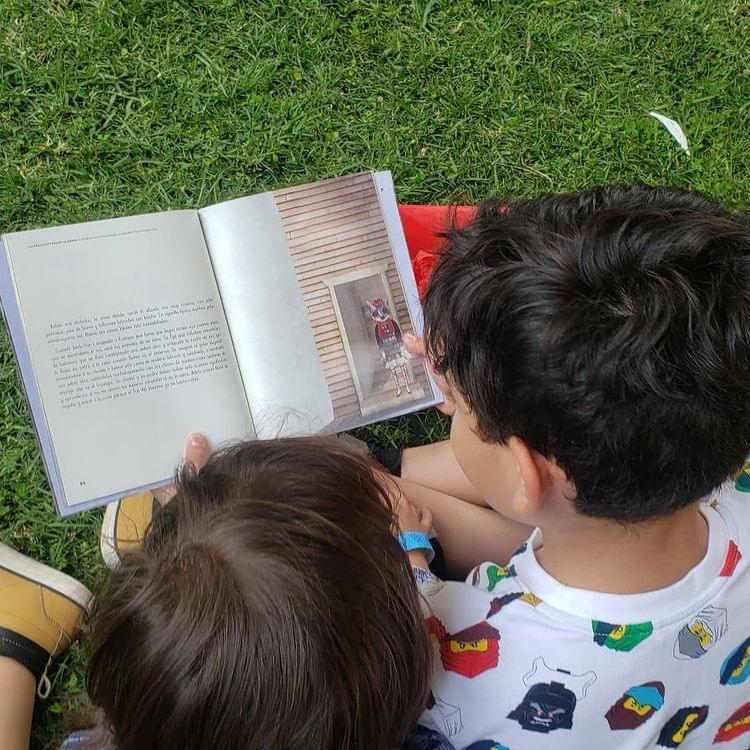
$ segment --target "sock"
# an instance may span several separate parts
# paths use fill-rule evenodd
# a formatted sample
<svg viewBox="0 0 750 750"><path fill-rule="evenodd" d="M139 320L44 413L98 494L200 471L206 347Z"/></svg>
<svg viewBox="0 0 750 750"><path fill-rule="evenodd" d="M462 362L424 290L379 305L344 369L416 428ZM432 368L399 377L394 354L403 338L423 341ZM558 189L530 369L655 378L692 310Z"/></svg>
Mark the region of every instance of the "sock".
<svg viewBox="0 0 750 750"><path fill-rule="evenodd" d="M379 462L390 474L397 477L401 477L401 468L403 448L395 448L373 447L371 450L371 454L375 460Z"/></svg>

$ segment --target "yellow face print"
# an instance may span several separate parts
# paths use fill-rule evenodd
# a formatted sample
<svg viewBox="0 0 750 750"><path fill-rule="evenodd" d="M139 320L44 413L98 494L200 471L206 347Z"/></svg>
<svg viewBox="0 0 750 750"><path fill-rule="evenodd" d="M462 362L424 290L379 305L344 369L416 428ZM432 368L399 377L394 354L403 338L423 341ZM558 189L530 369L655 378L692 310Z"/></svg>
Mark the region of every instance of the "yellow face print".
<svg viewBox="0 0 750 750"><path fill-rule="evenodd" d="M616 627L610 632L608 637L612 640L617 641L621 640L625 634L627 630L627 626L621 624Z"/></svg>
<svg viewBox="0 0 750 750"><path fill-rule="evenodd" d="M479 640L466 642L455 640L450 640L450 650L454 653L462 653L470 651L479 652L486 652L488 649L488 639L481 639Z"/></svg>
<svg viewBox="0 0 750 750"><path fill-rule="evenodd" d="M682 742L692 726L698 718L699 714L692 712L686 716L680 728L672 737L673 741L678 744Z"/></svg>
<svg viewBox="0 0 750 750"><path fill-rule="evenodd" d="M697 637L702 648L705 649L713 642L713 634L708 630L706 628L702 622L696 621L689 626L689 631Z"/></svg>
<svg viewBox="0 0 750 750"><path fill-rule="evenodd" d="M652 710L652 706L647 705L643 705L630 696L628 696L623 703L623 708L633 712L642 717L648 715Z"/></svg>

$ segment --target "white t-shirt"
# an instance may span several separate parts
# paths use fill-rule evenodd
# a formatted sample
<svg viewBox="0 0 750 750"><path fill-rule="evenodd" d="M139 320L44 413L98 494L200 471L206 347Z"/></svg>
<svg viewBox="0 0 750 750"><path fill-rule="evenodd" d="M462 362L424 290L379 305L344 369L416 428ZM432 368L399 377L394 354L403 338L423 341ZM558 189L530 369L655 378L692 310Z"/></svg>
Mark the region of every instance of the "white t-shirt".
<svg viewBox="0 0 750 750"><path fill-rule="evenodd" d="M695 748L723 747L747 750L750 742L750 494L750 471L746 469L734 485L728 485L715 499L700 506L709 528L707 555L687 576L667 588L638 595L615 595L565 587L539 566L533 550L542 542L537 529L504 568L487 562L472 571L465 583L440 581L422 570L420 585L431 613L427 622L435 644L431 706L419 722L448 736L457 748L476 750L592 749Z"/></svg>

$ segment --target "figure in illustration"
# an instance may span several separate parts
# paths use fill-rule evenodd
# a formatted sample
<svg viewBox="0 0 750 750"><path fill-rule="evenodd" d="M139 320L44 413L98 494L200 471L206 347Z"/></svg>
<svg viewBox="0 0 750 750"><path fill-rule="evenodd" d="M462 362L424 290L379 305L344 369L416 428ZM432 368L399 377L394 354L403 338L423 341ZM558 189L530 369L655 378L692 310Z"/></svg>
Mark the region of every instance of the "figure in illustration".
<svg viewBox="0 0 750 750"><path fill-rule="evenodd" d="M403 345L401 331L397 322L393 319L388 303L384 298L379 297L372 300L367 300L367 304L371 317L375 323L375 335L383 366L389 369L394 378L397 391L397 397L402 394L402 386L406 388L407 393L411 394L411 377L407 363L410 356Z"/></svg>

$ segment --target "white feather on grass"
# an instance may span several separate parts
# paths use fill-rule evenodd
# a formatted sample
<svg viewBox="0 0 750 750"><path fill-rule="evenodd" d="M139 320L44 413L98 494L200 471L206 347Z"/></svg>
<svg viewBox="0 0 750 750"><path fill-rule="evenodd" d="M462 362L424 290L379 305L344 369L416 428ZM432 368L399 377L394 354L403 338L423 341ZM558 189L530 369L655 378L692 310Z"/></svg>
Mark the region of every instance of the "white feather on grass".
<svg viewBox="0 0 750 750"><path fill-rule="evenodd" d="M667 130L677 142L687 155L690 155L687 139L680 125L676 121L669 118L654 111L647 113L658 120Z"/></svg>

